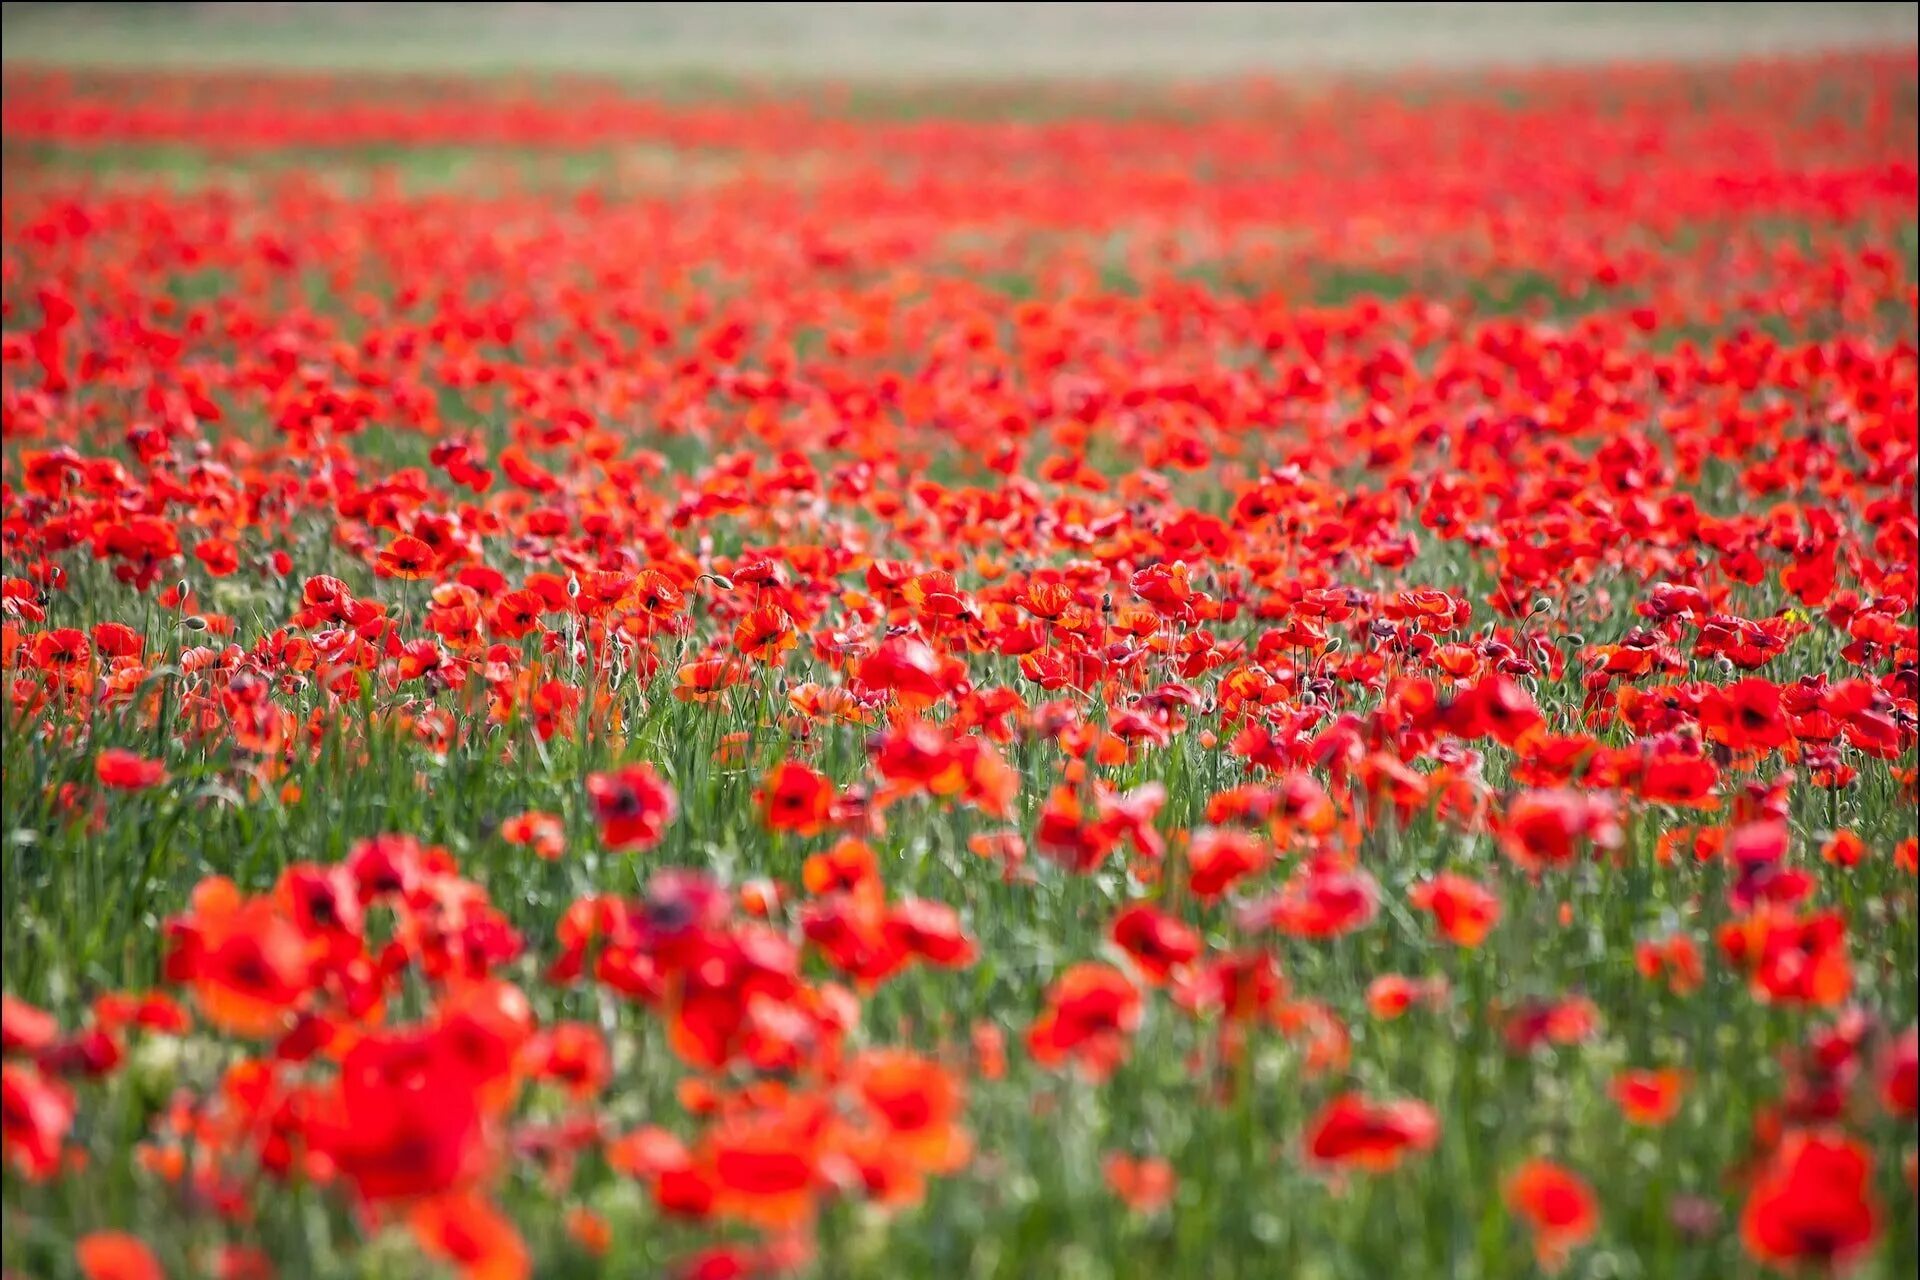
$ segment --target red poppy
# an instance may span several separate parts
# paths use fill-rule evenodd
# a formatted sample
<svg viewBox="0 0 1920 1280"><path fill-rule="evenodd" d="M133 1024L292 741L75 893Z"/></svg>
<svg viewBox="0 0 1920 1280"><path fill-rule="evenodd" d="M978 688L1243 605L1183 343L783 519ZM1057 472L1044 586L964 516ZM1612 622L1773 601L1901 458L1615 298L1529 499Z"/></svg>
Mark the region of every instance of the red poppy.
<svg viewBox="0 0 1920 1280"><path fill-rule="evenodd" d="M1125 1058L1129 1039L1141 1020L1142 1006L1139 990L1119 970L1100 964L1082 963L1071 966L1048 988L1045 1009L1028 1030L1027 1045L1035 1060L1046 1066L1057 1066L1071 1058L1091 1078L1102 1079Z"/></svg>
<svg viewBox="0 0 1920 1280"><path fill-rule="evenodd" d="M1103 1175L1109 1187L1119 1199L1135 1212L1146 1214L1158 1213L1172 1201L1177 1185L1177 1178L1171 1165L1163 1158L1151 1156L1136 1158L1121 1152L1109 1153L1103 1162Z"/></svg>
<svg viewBox="0 0 1920 1280"><path fill-rule="evenodd" d="M1536 1255L1543 1270L1556 1271L1563 1265L1569 1253L1592 1237L1599 1220L1598 1203L1590 1187L1574 1173L1550 1161L1536 1158L1522 1165L1507 1181L1505 1196L1509 1208L1532 1228Z"/></svg>
<svg viewBox="0 0 1920 1280"><path fill-rule="evenodd" d="M1684 1096L1688 1081L1686 1073L1675 1069L1624 1071L1615 1077L1610 1087L1610 1092L1625 1118L1637 1125L1660 1126L1670 1121L1678 1111Z"/></svg>
<svg viewBox="0 0 1920 1280"><path fill-rule="evenodd" d="M419 538L404 535L397 538L378 554L375 570L379 576L404 580L417 580L429 576L440 559L432 548Z"/></svg>
<svg viewBox="0 0 1920 1280"><path fill-rule="evenodd" d="M1623 837L1614 805L1604 797L1568 789L1551 789L1521 793L1508 806L1503 826L1503 845L1511 857L1523 867L1535 871L1568 865L1587 848L1606 850L1616 847Z"/></svg>
<svg viewBox="0 0 1920 1280"><path fill-rule="evenodd" d="M791 617L777 606L764 606L751 611L737 624L733 636L735 645L747 658L772 663L796 646L798 640Z"/></svg>
<svg viewBox="0 0 1920 1280"><path fill-rule="evenodd" d="M75 1243L75 1257L84 1280L164 1280L165 1272L147 1245L137 1237L121 1231L99 1231L84 1236Z"/></svg>
<svg viewBox="0 0 1920 1280"><path fill-rule="evenodd" d="M1501 910L1499 899L1478 882L1454 873L1443 873L1434 879L1411 887L1408 896L1415 908L1431 913L1442 934L1458 945L1471 948L1481 944L1499 918Z"/></svg>
<svg viewBox="0 0 1920 1280"><path fill-rule="evenodd" d="M1149 982L1164 983L1181 967L1198 958L1201 952L1201 942L1198 934L1179 920L1144 904L1136 904L1125 909L1114 919L1110 932L1113 942L1131 958Z"/></svg>
<svg viewBox="0 0 1920 1280"><path fill-rule="evenodd" d="M765 824L770 831L790 832L800 836L814 836L826 829L833 819L836 791L831 781L801 763L789 761L776 766L762 781L758 794Z"/></svg>
<svg viewBox="0 0 1920 1280"><path fill-rule="evenodd" d="M230 882L214 877L195 888L191 913L168 924L172 945L165 964L168 979L190 984L202 1015L214 1025L233 1034L263 1039L287 1029L295 1009L307 995L316 957L315 948L269 898L244 898Z"/></svg>
<svg viewBox="0 0 1920 1280"><path fill-rule="evenodd" d="M564 826L557 816L537 811L528 811L506 819L500 826L501 837L507 844L531 849L540 857L547 860L557 859L564 853L566 844Z"/></svg>
<svg viewBox="0 0 1920 1280"><path fill-rule="evenodd" d="M1369 1172L1384 1172L1397 1166L1407 1155L1431 1150L1439 1138L1439 1120L1431 1108L1415 1100L1375 1102L1353 1092L1335 1097L1308 1126L1305 1141L1307 1155L1316 1162L1340 1168L1351 1168Z"/></svg>
<svg viewBox="0 0 1920 1280"><path fill-rule="evenodd" d="M95 761L95 773L102 785L115 790L144 790L158 785L168 778L167 770L162 762L145 759L136 753L120 748L109 748L100 752Z"/></svg>
<svg viewBox="0 0 1920 1280"><path fill-rule="evenodd" d="M1751 1189L1741 1217L1741 1237L1750 1255L1760 1261L1787 1266L1806 1264L1828 1267L1840 1266L1865 1253L1879 1234L1878 1214L1869 1196L1873 1165L1867 1152L1851 1138L1822 1132L1797 1130L1786 1134Z"/></svg>
<svg viewBox="0 0 1920 1280"><path fill-rule="evenodd" d="M677 794L648 763L634 763L610 772L590 774L587 780L587 791L601 829L602 841L611 849L622 851L642 851L658 845L677 814Z"/></svg>
<svg viewBox="0 0 1920 1280"><path fill-rule="evenodd" d="M0 994L0 1053L36 1053L52 1044L59 1037L59 1024L52 1015L9 994Z"/></svg>
<svg viewBox="0 0 1920 1280"><path fill-rule="evenodd" d="M31 1180L43 1180L53 1175L60 1166L63 1144L74 1120L72 1097L62 1085L47 1079L31 1067L11 1062L0 1064L0 1147L7 1160Z"/></svg>
<svg viewBox="0 0 1920 1280"><path fill-rule="evenodd" d="M465 1280L522 1280L533 1273L528 1250L513 1226L485 1199L470 1193L455 1193L424 1199L408 1213L408 1224L426 1254L452 1264Z"/></svg>

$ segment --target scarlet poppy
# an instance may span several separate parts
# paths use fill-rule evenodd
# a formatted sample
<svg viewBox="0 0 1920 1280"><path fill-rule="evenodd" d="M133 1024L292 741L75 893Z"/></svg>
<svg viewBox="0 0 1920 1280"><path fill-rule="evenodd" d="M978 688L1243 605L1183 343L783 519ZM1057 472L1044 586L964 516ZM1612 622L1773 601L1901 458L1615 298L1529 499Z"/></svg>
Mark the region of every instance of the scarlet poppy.
<svg viewBox="0 0 1920 1280"><path fill-rule="evenodd" d="M1454 873L1443 873L1434 879L1409 888L1409 898L1416 908L1431 913L1442 934L1458 945L1471 948L1480 945L1500 916L1501 908L1499 899L1478 882Z"/></svg>
<svg viewBox="0 0 1920 1280"><path fill-rule="evenodd" d="M121 1231L98 1231L84 1236L75 1243L75 1257L84 1280L164 1280L165 1272L148 1246L136 1236Z"/></svg>
<svg viewBox="0 0 1920 1280"><path fill-rule="evenodd" d="M1616 1076L1611 1085L1611 1093L1622 1114L1632 1123L1645 1126L1665 1125L1677 1113L1685 1094L1687 1079L1685 1073L1675 1069L1625 1071Z"/></svg>
<svg viewBox="0 0 1920 1280"><path fill-rule="evenodd" d="M1050 1067L1072 1059L1093 1079L1103 1079L1126 1055L1128 1040L1140 1022L1142 1007L1140 993L1124 975L1110 966L1082 962L1068 968L1048 989L1044 1011L1028 1030L1027 1045L1035 1060Z"/></svg>
<svg viewBox="0 0 1920 1280"><path fill-rule="evenodd" d="M836 794L834 786L829 780L803 764L788 760L776 766L762 781L758 794L765 824L769 830L789 832L802 836L818 835L832 821Z"/></svg>
<svg viewBox="0 0 1920 1280"><path fill-rule="evenodd" d="M1103 1162L1103 1174L1108 1185L1119 1199L1135 1212L1149 1214L1158 1212L1171 1202L1177 1186L1177 1179L1171 1164L1163 1158L1150 1156L1137 1158L1120 1152L1109 1153Z"/></svg>
<svg viewBox="0 0 1920 1280"><path fill-rule="evenodd" d="M600 825L602 839L609 848L622 851L642 851L658 844L677 815L677 794L648 763L634 763L610 772L590 774L587 780L587 791Z"/></svg>
<svg viewBox="0 0 1920 1280"><path fill-rule="evenodd" d="M1857 1142L1843 1136L1816 1131L1797 1130L1786 1134L1749 1193L1741 1218L1741 1237L1749 1253L1760 1261L1783 1265L1812 1264L1827 1267L1842 1265L1863 1253L1879 1234L1879 1215L1869 1196L1872 1167L1870 1156Z"/></svg>
<svg viewBox="0 0 1920 1280"><path fill-rule="evenodd" d="M1599 1206L1591 1189L1579 1176L1551 1161L1536 1158L1523 1164L1508 1180L1505 1193L1508 1207L1532 1228L1536 1255L1544 1271L1556 1271L1563 1265L1569 1253L1590 1239L1599 1221Z"/></svg>
<svg viewBox="0 0 1920 1280"><path fill-rule="evenodd" d="M107 748L95 758L95 773L102 785L117 790L144 790L158 785L168 778L167 770L161 762L146 759L133 752L119 748Z"/></svg>
<svg viewBox="0 0 1920 1280"><path fill-rule="evenodd" d="M1415 1100L1376 1102L1354 1092L1338 1096L1325 1106L1308 1126L1304 1144L1309 1157L1319 1163L1340 1168L1351 1168L1369 1172L1384 1172L1397 1166L1406 1156L1430 1150L1439 1139L1439 1120L1431 1108Z"/></svg>

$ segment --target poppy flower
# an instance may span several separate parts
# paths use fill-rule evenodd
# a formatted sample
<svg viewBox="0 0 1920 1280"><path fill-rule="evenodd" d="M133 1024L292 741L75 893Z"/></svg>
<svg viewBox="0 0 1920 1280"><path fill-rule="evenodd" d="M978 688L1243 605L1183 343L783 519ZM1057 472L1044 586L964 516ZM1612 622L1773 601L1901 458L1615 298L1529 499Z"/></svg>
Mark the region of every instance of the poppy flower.
<svg viewBox="0 0 1920 1280"><path fill-rule="evenodd" d="M680 667L676 674L675 698L681 702L707 703L716 699L727 689L739 684L747 674L747 667L736 658L711 658L688 663Z"/></svg>
<svg viewBox="0 0 1920 1280"><path fill-rule="evenodd" d="M600 826L602 839L608 848L620 851L642 851L657 846L677 814L677 798L675 792L648 763L634 763L610 772L589 774L586 790Z"/></svg>
<svg viewBox="0 0 1920 1280"><path fill-rule="evenodd" d="M1731 965L1748 973L1752 991L1763 999L1790 1004L1833 1006L1844 1000L1852 988L1852 970L1848 954L1846 921L1836 912L1820 912L1799 916L1765 905L1750 915L1724 924L1718 936L1720 952Z"/></svg>
<svg viewBox="0 0 1920 1280"><path fill-rule="evenodd" d="M59 1169L64 1140L72 1126L74 1115L72 1097L65 1087L42 1076L36 1069L10 1061L0 1065L0 1152L30 1180L45 1180Z"/></svg>
<svg viewBox="0 0 1920 1280"><path fill-rule="evenodd" d="M1499 918L1501 910L1499 899L1478 882L1454 873L1443 873L1434 879L1411 887L1408 892L1410 901L1417 909L1430 913L1443 935L1458 945L1470 948L1479 946Z"/></svg>
<svg viewBox="0 0 1920 1280"><path fill-rule="evenodd" d="M1317 860L1300 869L1277 895L1248 905L1241 917L1246 926L1264 925L1290 937L1321 940L1342 936L1367 926L1379 911L1379 886L1366 871L1344 866L1332 860Z"/></svg>
<svg viewBox="0 0 1920 1280"><path fill-rule="evenodd" d="M763 606L748 613L735 627L733 639L736 647L747 657L753 660L772 663L796 646L798 639L792 619L779 606Z"/></svg>
<svg viewBox="0 0 1920 1280"><path fill-rule="evenodd" d="M765 824L770 831L788 832L801 836L814 836L826 829L833 819L836 790L829 780L803 764L787 761L775 767L762 781L758 794Z"/></svg>
<svg viewBox="0 0 1920 1280"><path fill-rule="evenodd" d="M1516 863L1532 872L1569 865L1587 848L1607 850L1617 847L1623 836L1614 805L1605 797L1568 789L1547 789L1521 793L1509 804L1502 826L1503 846Z"/></svg>
<svg viewBox="0 0 1920 1280"><path fill-rule="evenodd" d="M1536 1255L1543 1270L1558 1271L1571 1251L1591 1239L1599 1220L1599 1205L1590 1187L1574 1173L1548 1160L1535 1159L1525 1163L1507 1180L1505 1196L1509 1209L1532 1229Z"/></svg>
<svg viewBox="0 0 1920 1280"><path fill-rule="evenodd" d="M168 774L162 762L146 759L133 752L118 748L107 748L95 758L95 773L102 785L115 790L144 790L158 785L167 779Z"/></svg>
<svg viewBox="0 0 1920 1280"><path fill-rule="evenodd" d="M565 829L560 819L554 815L537 811L528 811L511 817L502 822L500 829L501 838L510 845L531 849L541 858L549 861L559 858L565 851Z"/></svg>
<svg viewBox="0 0 1920 1280"><path fill-rule="evenodd" d="M1263 840L1244 832L1217 828L1195 832L1186 849L1189 889L1203 901L1218 898L1236 883L1263 870L1271 861L1271 850Z"/></svg>
<svg viewBox="0 0 1920 1280"><path fill-rule="evenodd" d="M1441 1004L1446 1000L1449 988L1445 978L1436 977L1420 980L1411 979L1403 975L1390 973L1377 976L1369 983L1366 996L1369 1011L1377 1020L1390 1021L1403 1015L1417 1003Z"/></svg>
<svg viewBox="0 0 1920 1280"><path fill-rule="evenodd" d="M1027 1031L1027 1046L1037 1062L1052 1068L1072 1059L1090 1079L1103 1079L1125 1058L1130 1038L1142 1018L1140 991L1118 969L1095 963L1079 963L1068 968L1047 990L1043 1012Z"/></svg>
<svg viewBox="0 0 1920 1280"><path fill-rule="evenodd" d="M422 1200L409 1211L407 1222L422 1250L432 1257L450 1263L465 1280L522 1280L533 1273L529 1252L516 1230L489 1202L473 1193L451 1193Z"/></svg>
<svg viewBox="0 0 1920 1280"><path fill-rule="evenodd" d="M418 580L429 576L440 558L427 543L416 537L403 535L395 539L378 554L374 571L381 577L405 580Z"/></svg>
<svg viewBox="0 0 1920 1280"><path fill-rule="evenodd" d="M1571 996L1558 999L1524 1001L1507 1016L1504 1032L1509 1048L1516 1053L1530 1053L1543 1045L1570 1046L1589 1040L1599 1031L1600 1012L1592 1000L1582 996Z"/></svg>
<svg viewBox="0 0 1920 1280"><path fill-rule="evenodd" d="M10 1055L18 1053L36 1053L50 1045L59 1037L59 1023L50 1013L8 994L0 994L0 1051Z"/></svg>
<svg viewBox="0 0 1920 1280"><path fill-rule="evenodd" d="M263 1039L284 1030L309 990L317 951L310 942L269 897L244 898L230 882L214 877L195 888L191 913L168 924L173 943L165 964L168 978L189 984L202 1015L215 1026L236 1035Z"/></svg>
<svg viewBox="0 0 1920 1280"><path fill-rule="evenodd" d="M91 663L93 648L85 632L72 628L62 628L39 633L34 639L31 654L32 664L39 669L68 680L76 680L84 675Z"/></svg>
<svg viewBox="0 0 1920 1280"><path fill-rule="evenodd" d="M165 1272L147 1245L136 1236L121 1231L98 1231L79 1238L74 1249L76 1261L85 1280L164 1280Z"/></svg>
<svg viewBox="0 0 1920 1280"><path fill-rule="evenodd" d="M1635 952L1636 969L1647 979L1664 982L1675 994L1686 995L1698 989L1705 981L1705 970L1697 944L1685 934L1676 934L1666 938L1638 943Z"/></svg>
<svg viewBox="0 0 1920 1280"><path fill-rule="evenodd" d="M802 881L808 893L819 895L834 892L851 892L870 882L877 885L879 881L879 859L870 845L849 836L839 841L825 853L810 856L802 866Z"/></svg>
<svg viewBox="0 0 1920 1280"><path fill-rule="evenodd" d="M1756 1260L1780 1266L1812 1265L1829 1268L1843 1265L1865 1253L1879 1233L1879 1215L1870 1197L1872 1161L1862 1146L1848 1137L1818 1131L1798 1130L1787 1133L1751 1188L1741 1216L1740 1234L1747 1251Z"/></svg>
<svg viewBox="0 0 1920 1280"><path fill-rule="evenodd" d="M874 1050L861 1055L849 1066L849 1079L857 1096L884 1126L886 1146L912 1160L918 1169L936 1173L953 1172L966 1164L971 1152L970 1139L958 1123L963 1107L963 1094L957 1081L939 1064L901 1050Z"/></svg>
<svg viewBox="0 0 1920 1280"><path fill-rule="evenodd" d="M551 1080L563 1086L578 1100L590 1099L605 1085L610 1073L610 1060L605 1044L596 1028L580 1022L563 1022L549 1026L534 1034L521 1050L520 1066L530 1077Z"/></svg>
<svg viewBox="0 0 1920 1280"><path fill-rule="evenodd" d="M1886 1052L1881 1068L1879 1092L1882 1105L1890 1115L1911 1120L1920 1106L1920 1030L1910 1027Z"/></svg>
<svg viewBox="0 0 1920 1280"><path fill-rule="evenodd" d="M1686 1090L1687 1078L1686 1073L1673 1069L1657 1070L1629 1070L1616 1075L1610 1087L1610 1092L1625 1118L1633 1124L1654 1127L1666 1124L1678 1111Z"/></svg>
<svg viewBox="0 0 1920 1280"><path fill-rule="evenodd" d="M1305 1138L1305 1151L1315 1163L1376 1173L1394 1169L1406 1156L1431 1150L1439 1138L1439 1120L1431 1108L1415 1100L1374 1101L1354 1092L1333 1098L1308 1125Z"/></svg>
<svg viewBox="0 0 1920 1280"><path fill-rule="evenodd" d="M1102 1168L1105 1181L1114 1194L1134 1212L1145 1214L1157 1213L1172 1201L1177 1185L1177 1179L1171 1164L1163 1158L1151 1156L1136 1158L1123 1152L1112 1152L1104 1159Z"/></svg>
<svg viewBox="0 0 1920 1280"><path fill-rule="evenodd" d="M1114 920L1109 933L1113 942L1131 958L1150 982L1164 983L1181 967L1196 959L1201 954L1201 942L1198 934L1184 923L1145 904L1136 904L1125 909Z"/></svg>

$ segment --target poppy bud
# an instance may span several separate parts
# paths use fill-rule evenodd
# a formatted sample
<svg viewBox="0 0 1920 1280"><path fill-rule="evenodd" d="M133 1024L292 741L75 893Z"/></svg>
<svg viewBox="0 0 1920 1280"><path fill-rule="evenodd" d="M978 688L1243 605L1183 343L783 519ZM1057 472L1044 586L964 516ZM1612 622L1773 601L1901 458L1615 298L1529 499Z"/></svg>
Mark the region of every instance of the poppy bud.
<svg viewBox="0 0 1920 1280"><path fill-rule="evenodd" d="M208 623L206 619L198 615L192 615L182 619L179 624L184 629L196 632L208 630Z"/></svg>
<svg viewBox="0 0 1920 1280"><path fill-rule="evenodd" d="M569 598L576 599L581 595L581 587L578 578L570 575L568 580L567 591Z"/></svg>

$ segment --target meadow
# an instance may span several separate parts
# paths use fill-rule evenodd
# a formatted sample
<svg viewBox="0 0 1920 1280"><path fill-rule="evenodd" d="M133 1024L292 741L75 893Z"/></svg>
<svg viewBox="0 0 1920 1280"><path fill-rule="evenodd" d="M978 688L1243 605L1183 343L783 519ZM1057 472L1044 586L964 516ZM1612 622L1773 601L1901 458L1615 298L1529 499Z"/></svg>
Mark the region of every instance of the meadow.
<svg viewBox="0 0 1920 1280"><path fill-rule="evenodd" d="M652 89L621 79L6 68L0 276L5 797L0 819L6 1277L1167 1277L1912 1275L1916 1263L1916 777L1920 687L1920 157L1912 49L1752 61L1277 78Z"/></svg>

